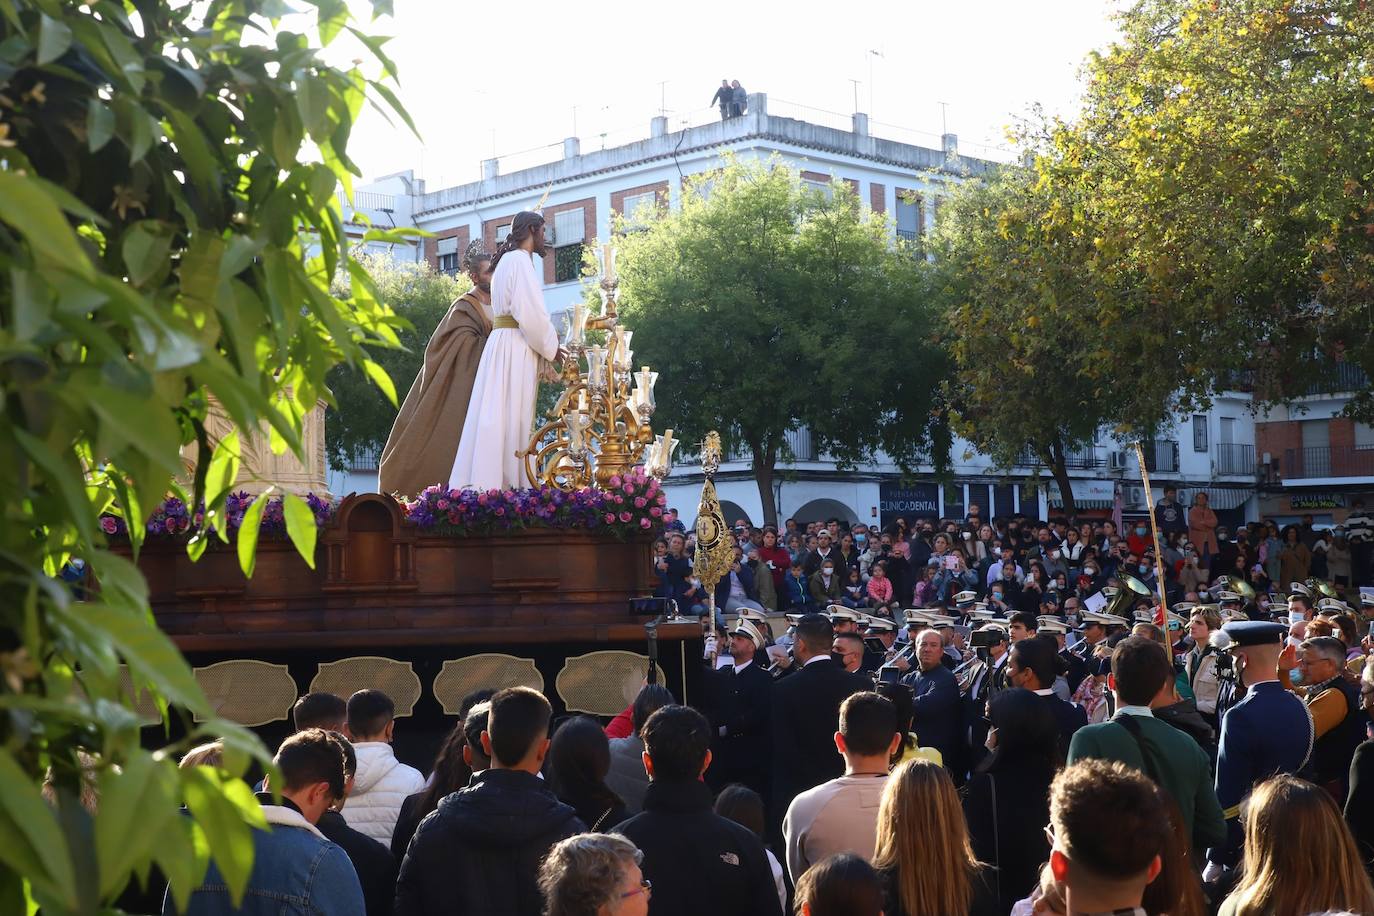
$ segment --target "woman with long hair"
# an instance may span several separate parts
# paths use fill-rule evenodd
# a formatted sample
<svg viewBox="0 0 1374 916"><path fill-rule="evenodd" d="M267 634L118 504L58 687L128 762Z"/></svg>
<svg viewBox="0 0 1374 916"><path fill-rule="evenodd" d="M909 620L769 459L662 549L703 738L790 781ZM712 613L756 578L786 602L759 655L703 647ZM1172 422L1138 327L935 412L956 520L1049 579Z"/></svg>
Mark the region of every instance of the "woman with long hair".
<svg viewBox="0 0 1374 916"><path fill-rule="evenodd" d="M988 869L974 857L958 796L947 769L926 759L916 758L902 763L888 778L880 803L873 865L883 878L886 898L885 916L925 916L929 914L965 914L983 916L999 912L996 892Z"/></svg>
<svg viewBox="0 0 1374 916"><path fill-rule="evenodd" d="M576 716L563 723L553 736L546 759L545 774L549 785L560 800L574 808L578 816L591 832L606 831L627 818L626 804L605 783L610 767L610 746L604 730L596 720L588 716Z"/></svg>
<svg viewBox="0 0 1374 916"><path fill-rule="evenodd" d="M469 694L463 698L458 721L445 739L436 757L434 768L428 784L418 792L407 797L402 803L392 836L391 851L399 864L421 820L436 809L443 798L467 786L473 773L464 750L473 745L481 752L480 734L486 728L489 705L488 701L495 691L485 689Z"/></svg>
<svg viewBox="0 0 1374 916"><path fill-rule="evenodd" d="M1011 688L995 694L989 705L990 730L988 736L989 754L960 793L974 855L990 866L1001 912L1007 912L1015 901L1025 896L1035 885L1041 864L1049 858L1050 848L1043 829L1049 818L1049 788L1062 761L1060 754L1060 728L1048 704L1063 702L1053 697L1041 697L1024 688Z"/></svg>
<svg viewBox="0 0 1374 916"><path fill-rule="evenodd" d="M772 579L775 594L780 596L785 594L784 578L793 558L787 549L780 545L777 530L770 526L763 529L762 544L758 551L760 563L767 568Z"/></svg>
<svg viewBox="0 0 1374 916"><path fill-rule="evenodd" d="M1374 913L1374 892L1353 838L1329 793L1319 786L1288 775L1279 775L1261 784L1250 797L1246 819L1242 869L1238 883L1222 905L1218 916L1295 916L1330 911L1346 911L1363 914Z"/></svg>

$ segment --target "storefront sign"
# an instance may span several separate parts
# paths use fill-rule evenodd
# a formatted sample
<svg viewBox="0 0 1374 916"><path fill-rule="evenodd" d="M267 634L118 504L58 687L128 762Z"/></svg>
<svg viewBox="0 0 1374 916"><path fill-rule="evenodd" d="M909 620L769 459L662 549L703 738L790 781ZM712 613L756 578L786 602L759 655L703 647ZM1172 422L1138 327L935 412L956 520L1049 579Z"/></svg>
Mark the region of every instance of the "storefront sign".
<svg viewBox="0 0 1374 916"><path fill-rule="evenodd" d="M1337 493L1307 493L1289 495L1290 508L1295 511L1325 509L1344 508L1347 504L1345 495Z"/></svg>
<svg viewBox="0 0 1374 916"><path fill-rule="evenodd" d="M880 483L880 510L881 524L886 525L894 521L897 517L904 516L909 519L917 517L939 517L939 502L938 485L933 483L902 485L894 483Z"/></svg>

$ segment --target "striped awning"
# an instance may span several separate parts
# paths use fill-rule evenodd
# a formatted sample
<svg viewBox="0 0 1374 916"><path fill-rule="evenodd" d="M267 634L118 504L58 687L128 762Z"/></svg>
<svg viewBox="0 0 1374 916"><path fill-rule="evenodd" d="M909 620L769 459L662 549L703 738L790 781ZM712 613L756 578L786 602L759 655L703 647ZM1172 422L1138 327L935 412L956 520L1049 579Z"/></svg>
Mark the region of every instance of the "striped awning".
<svg viewBox="0 0 1374 916"><path fill-rule="evenodd" d="M1191 506L1195 493L1204 492L1209 496L1209 506L1215 511L1223 511L1235 509L1243 506L1248 499L1258 492L1253 488L1191 487L1181 486L1179 490L1179 501L1185 506Z"/></svg>

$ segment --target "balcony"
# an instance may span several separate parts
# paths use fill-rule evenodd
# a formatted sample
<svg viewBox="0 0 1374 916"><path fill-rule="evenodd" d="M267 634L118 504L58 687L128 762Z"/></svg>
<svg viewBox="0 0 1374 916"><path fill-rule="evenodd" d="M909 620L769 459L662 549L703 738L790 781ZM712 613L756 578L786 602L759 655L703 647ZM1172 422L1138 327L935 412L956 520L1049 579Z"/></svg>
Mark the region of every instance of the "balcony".
<svg viewBox="0 0 1374 916"><path fill-rule="evenodd" d="M1065 465L1067 470L1089 470L1101 467L1105 464L1105 460L1100 456L1096 445L1083 448L1071 450L1065 455ZM1015 467L1026 467L1031 468L1040 466L1041 462L1034 452L1028 448L1020 453L1015 462Z"/></svg>
<svg viewBox="0 0 1374 916"><path fill-rule="evenodd" d="M1311 447L1285 450L1280 470L1283 479L1290 481L1304 479L1374 477L1374 448L1357 448L1349 446L1336 447Z"/></svg>
<svg viewBox="0 0 1374 916"><path fill-rule="evenodd" d="M1180 467L1179 458L1179 447L1177 442L1172 440L1153 440L1143 443L1143 448L1147 470L1152 473L1177 473Z"/></svg>
<svg viewBox="0 0 1374 916"><path fill-rule="evenodd" d="M916 243L919 239L919 233L914 230L907 230L898 228L896 232L898 238L909 242Z"/></svg>
<svg viewBox="0 0 1374 916"><path fill-rule="evenodd" d="M1217 475L1255 476L1258 471L1253 444L1220 443L1215 446L1215 466Z"/></svg>

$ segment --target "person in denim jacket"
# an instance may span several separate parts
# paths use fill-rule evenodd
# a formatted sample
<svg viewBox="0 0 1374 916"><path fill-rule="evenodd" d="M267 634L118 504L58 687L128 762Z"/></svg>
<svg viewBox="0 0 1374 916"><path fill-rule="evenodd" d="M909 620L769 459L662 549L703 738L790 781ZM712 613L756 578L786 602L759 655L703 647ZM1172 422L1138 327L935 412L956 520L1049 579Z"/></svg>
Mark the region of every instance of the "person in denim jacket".
<svg viewBox="0 0 1374 916"><path fill-rule="evenodd" d="M362 916L365 907L359 879L344 849L326 839L315 825L330 806L344 797L344 754L336 739L322 729L309 728L286 739L273 760L283 778L280 806L269 791L257 795L270 830L252 830L254 852L252 869L241 905L234 907L225 879L213 859L203 882L192 893L185 911L179 910L169 889L163 905L164 916L182 912L191 916Z"/></svg>

